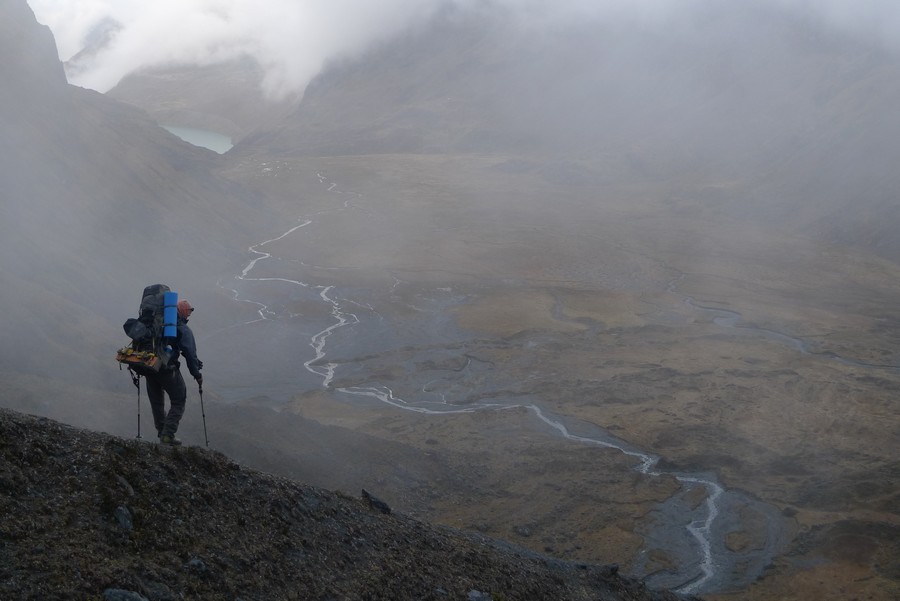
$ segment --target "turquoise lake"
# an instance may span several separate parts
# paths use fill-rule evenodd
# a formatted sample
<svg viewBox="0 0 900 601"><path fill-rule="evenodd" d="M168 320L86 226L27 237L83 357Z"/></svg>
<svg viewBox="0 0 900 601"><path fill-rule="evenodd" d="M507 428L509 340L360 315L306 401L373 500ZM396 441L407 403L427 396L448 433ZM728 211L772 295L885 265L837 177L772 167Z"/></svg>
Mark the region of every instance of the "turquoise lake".
<svg viewBox="0 0 900 601"><path fill-rule="evenodd" d="M233 147L232 138L223 134L211 131L188 127L169 125L160 125L165 129L185 141L193 145L210 149L220 154L225 153Z"/></svg>

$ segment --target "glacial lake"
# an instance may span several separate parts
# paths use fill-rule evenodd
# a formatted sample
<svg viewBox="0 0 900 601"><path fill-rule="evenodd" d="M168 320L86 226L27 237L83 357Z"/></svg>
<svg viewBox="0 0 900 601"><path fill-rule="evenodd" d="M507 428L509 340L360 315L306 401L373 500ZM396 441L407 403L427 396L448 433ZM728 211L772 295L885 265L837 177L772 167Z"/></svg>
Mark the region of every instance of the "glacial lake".
<svg viewBox="0 0 900 601"><path fill-rule="evenodd" d="M220 154L225 153L233 147L232 140L230 137L223 134L211 131L187 127L161 124L160 126L185 141L193 145L210 149Z"/></svg>

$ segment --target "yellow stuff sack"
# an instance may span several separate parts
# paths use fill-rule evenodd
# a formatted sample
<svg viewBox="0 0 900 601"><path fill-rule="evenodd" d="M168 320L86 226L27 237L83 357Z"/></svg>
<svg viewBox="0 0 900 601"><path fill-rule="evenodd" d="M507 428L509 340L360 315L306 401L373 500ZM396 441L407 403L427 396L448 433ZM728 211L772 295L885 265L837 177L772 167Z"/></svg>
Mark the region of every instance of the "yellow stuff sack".
<svg viewBox="0 0 900 601"><path fill-rule="evenodd" d="M139 375L146 375L155 374L159 372L165 363L155 353L148 351L137 351L130 347L123 347L117 352L116 359L119 363L124 365Z"/></svg>

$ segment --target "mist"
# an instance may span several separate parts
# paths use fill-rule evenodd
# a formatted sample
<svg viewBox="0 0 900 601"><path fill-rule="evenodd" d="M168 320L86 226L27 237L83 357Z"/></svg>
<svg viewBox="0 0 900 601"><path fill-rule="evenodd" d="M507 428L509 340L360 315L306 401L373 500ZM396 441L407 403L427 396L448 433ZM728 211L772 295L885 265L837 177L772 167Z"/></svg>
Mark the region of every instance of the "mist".
<svg viewBox="0 0 900 601"><path fill-rule="evenodd" d="M29 0L39 22L48 25L56 38L61 60L68 61L69 83L103 92L113 88L125 75L144 68L177 65L210 65L245 57L253 57L265 70L262 86L269 98L276 99L301 95L312 78L333 62L356 57L370 47L423 24L440 11L481 12L499 11L529 35L540 36L540 31L592 20L611 25L626 23L648 29L665 29L690 24L697 11L713 4L706 0L659 0L637 3L621 0L541 2L533 0L387 0L378 3L356 0L321 2L218 0L188 3L172 0L149 3L132 0ZM765 0L756 5L767 4L823 24L837 32L850 34L892 50L900 48L900 7L886 0L851 1Z"/></svg>
<svg viewBox="0 0 900 601"><path fill-rule="evenodd" d="M41 28L23 0L1 4L0 131L2 322L3 405L132 437L143 399L112 358L145 285L165 282L199 309L191 320L203 361L212 447L251 465L332 488L355 490L371 484L395 507L569 560L618 564L708 593L754 588L758 600L823 577L859 598L898 581L874 563L897 554L896 526L886 530L882 516L897 517L896 394L900 387L900 245L895 158L900 152L899 10L887 2L768 0L727 3L720 0L412 0L308 2L297 0L30 1ZM158 126L175 123L233 134L236 145L223 155L188 145ZM207 419L193 391L180 433L187 444L203 445ZM846 533L864 533L869 552L842 557ZM696 554L684 524L709 523ZM693 582L700 561L716 568Z"/></svg>

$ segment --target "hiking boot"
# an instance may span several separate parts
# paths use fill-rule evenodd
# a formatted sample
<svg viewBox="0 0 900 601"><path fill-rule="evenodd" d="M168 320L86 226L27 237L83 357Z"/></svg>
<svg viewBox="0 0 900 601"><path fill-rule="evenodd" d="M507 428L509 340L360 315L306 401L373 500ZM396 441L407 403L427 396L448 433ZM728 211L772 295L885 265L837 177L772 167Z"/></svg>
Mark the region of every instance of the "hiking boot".
<svg viewBox="0 0 900 601"><path fill-rule="evenodd" d="M173 436L175 435L162 435L160 438L160 443L165 445L178 446L182 445L182 442L178 439Z"/></svg>

